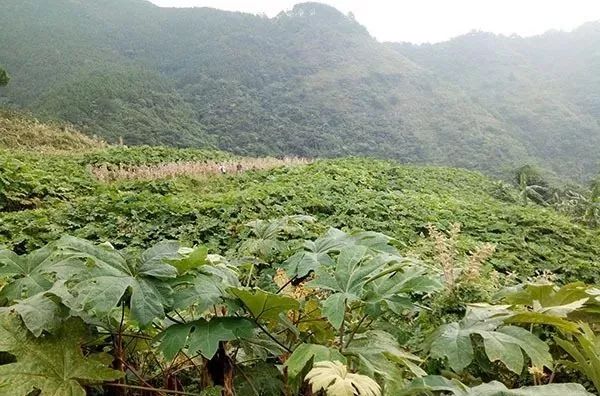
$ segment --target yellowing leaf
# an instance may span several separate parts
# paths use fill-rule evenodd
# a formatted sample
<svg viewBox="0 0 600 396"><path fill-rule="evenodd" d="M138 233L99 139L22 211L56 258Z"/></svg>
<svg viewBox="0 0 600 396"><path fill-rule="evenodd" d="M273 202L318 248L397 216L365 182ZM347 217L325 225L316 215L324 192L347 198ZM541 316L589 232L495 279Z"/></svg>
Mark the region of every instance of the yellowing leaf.
<svg viewBox="0 0 600 396"><path fill-rule="evenodd" d="M349 373L346 366L339 362L322 361L315 363L314 367L307 375L305 379L310 383L314 391L324 390L328 396L381 396L381 388L374 380L367 376L358 374Z"/></svg>

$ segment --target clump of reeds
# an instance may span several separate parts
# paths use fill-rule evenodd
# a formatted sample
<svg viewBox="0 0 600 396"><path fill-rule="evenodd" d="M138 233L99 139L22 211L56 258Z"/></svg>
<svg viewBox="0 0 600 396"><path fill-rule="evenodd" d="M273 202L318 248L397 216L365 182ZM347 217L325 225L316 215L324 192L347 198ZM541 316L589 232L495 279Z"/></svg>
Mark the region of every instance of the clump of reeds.
<svg viewBox="0 0 600 396"><path fill-rule="evenodd" d="M461 230L460 224L456 223L451 226L447 233L440 231L433 225L427 225L430 239L433 241L434 249L434 259L441 269L445 285L450 290L456 286L456 283L461 281L472 282L479 280L481 275L482 269L486 261L495 253L496 247L494 244L486 243L480 245L465 258L459 257L458 252L457 245Z"/></svg>
<svg viewBox="0 0 600 396"><path fill-rule="evenodd" d="M238 174L244 172L254 170L265 170L279 167L305 165L311 163L313 160L297 157L286 157L279 159L277 158L268 157L264 158L241 158L236 160L220 161L196 161L176 162L148 165L133 166L127 165L101 165L91 167L91 172L99 181L108 182L123 180L152 180L173 178L181 176L188 176L197 178L201 178L216 175Z"/></svg>

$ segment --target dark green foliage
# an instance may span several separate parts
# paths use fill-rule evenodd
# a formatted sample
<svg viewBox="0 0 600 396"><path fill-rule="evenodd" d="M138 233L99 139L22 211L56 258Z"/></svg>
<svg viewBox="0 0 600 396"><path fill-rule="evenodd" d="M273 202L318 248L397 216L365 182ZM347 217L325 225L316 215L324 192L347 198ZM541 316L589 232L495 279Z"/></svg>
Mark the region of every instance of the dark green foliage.
<svg viewBox="0 0 600 396"><path fill-rule="evenodd" d="M96 184L85 168L80 165L72 157L58 155L40 156L27 153L17 154L0 149L0 211L6 212L37 208L48 202L70 200L80 196L94 193Z"/></svg>
<svg viewBox="0 0 600 396"><path fill-rule="evenodd" d="M165 163L195 161L199 162L204 161L209 161L231 160L235 158L234 156L221 151L196 149L179 149L157 146L153 147L149 146L141 146L137 147L112 147L105 150L87 153L82 156L81 163L88 165L125 165L129 166L152 165Z"/></svg>
<svg viewBox="0 0 600 396"><path fill-rule="evenodd" d="M597 33L592 26L564 38L573 56L562 56L552 36L526 40L489 37L479 41L469 36L439 47L392 47L376 42L354 19L318 2L301 4L273 18L206 9L162 9L142 1L7 0L0 7L0 59L12 71L14 82L4 90L9 101L51 118L62 118L113 143L122 138L126 144L163 144L175 146L214 146L242 154L269 155L294 154L311 157L358 155L395 159L404 162L439 164L479 169L491 174L507 176L516 164L536 163L561 175L584 179L597 171L600 136L596 68ZM568 95L554 89L555 74L547 74L560 61L559 77L577 75L563 83ZM523 53L530 47L535 49L535 66Z"/></svg>
<svg viewBox="0 0 600 396"><path fill-rule="evenodd" d="M10 79L7 72L4 69L0 68L0 86L4 86L7 85Z"/></svg>
<svg viewBox="0 0 600 396"><path fill-rule="evenodd" d="M579 279L594 282L600 280L596 267L600 256L598 232L575 224L567 217L557 214L553 209L496 198L498 185L481 174L445 168L400 166L394 163L355 159L319 162L305 167L287 168L200 180L185 178L104 185L94 182L85 169L87 163L121 163L126 155L135 164L182 159L223 158L224 154L188 150L180 152L159 148L116 148L71 158L22 156L18 179L5 171L6 177L20 180L4 192L11 202L26 200L11 210L41 207L41 209L0 214L0 242L26 252L68 233L100 241L109 240L119 247L128 246L146 247L161 239L176 239L196 243L206 243L218 251L225 251L240 244L238 232L249 220L281 217L287 215L306 214L315 216L318 222L307 226L311 232L322 230L327 226L349 229L369 229L386 233L403 242L406 250L420 241L428 223L433 223L443 230L456 222L463 223L461 246L465 251L473 248L474 240L499 244L492 260L494 267L503 272L513 271L522 276L530 276L543 270L554 271L563 280ZM4 154L5 163L15 164L17 159ZM516 190L506 187L509 195L516 195ZM37 204L29 204L34 197L42 201Z"/></svg>

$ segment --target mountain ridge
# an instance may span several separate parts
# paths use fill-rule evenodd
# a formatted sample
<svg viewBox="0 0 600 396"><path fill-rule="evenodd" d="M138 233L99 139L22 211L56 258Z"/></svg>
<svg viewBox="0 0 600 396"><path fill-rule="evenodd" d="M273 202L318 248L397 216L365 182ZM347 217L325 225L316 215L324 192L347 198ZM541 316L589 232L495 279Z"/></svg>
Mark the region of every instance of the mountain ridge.
<svg viewBox="0 0 600 396"><path fill-rule="evenodd" d="M598 156L588 148L600 143L599 104L589 87L581 97L571 94L583 88L552 88L548 79L532 78L528 57L511 66L523 83L503 83L500 100L496 101L471 61L455 62L424 48L377 42L360 23L332 7L317 3L303 3L272 18L208 8L183 9L158 7L147 1L11 0L0 6L0 36L8 38L0 44L0 60L14 78L9 86L0 90L0 102L32 110L38 116L65 120L112 143L122 138L129 144L163 144L177 146L211 146L247 155L277 155L294 154L313 157L356 155L388 158L411 163L429 163L477 169L498 176L523 163L534 163L569 178L584 179L597 172ZM585 56L584 44L577 54L583 61L579 75L589 75L595 60ZM506 54L500 52L496 60L487 65L489 72L504 66ZM474 59L487 59L473 42L467 42L470 53L477 55ZM514 54L519 52L496 45L493 50Z"/></svg>

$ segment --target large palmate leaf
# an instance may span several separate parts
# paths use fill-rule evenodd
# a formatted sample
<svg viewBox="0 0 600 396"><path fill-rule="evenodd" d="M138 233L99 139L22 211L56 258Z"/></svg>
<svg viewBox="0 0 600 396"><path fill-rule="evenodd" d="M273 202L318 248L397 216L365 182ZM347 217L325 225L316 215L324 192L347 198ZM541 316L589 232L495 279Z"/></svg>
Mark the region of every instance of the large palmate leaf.
<svg viewBox="0 0 600 396"><path fill-rule="evenodd" d="M415 380L407 387L400 392L397 396L406 396L428 394L436 393L434 394L461 396L562 396L566 395L573 396L592 396L592 394L586 391L584 387L578 384L553 384L541 386L525 387L517 389L509 389L501 383L496 381L470 388L456 380L450 380L440 376L428 376Z"/></svg>
<svg viewBox="0 0 600 396"><path fill-rule="evenodd" d="M255 320L278 321L281 313L299 309L299 302L292 298L271 293L260 290L253 291L239 288L233 288L229 291L240 300L245 308L248 310Z"/></svg>
<svg viewBox="0 0 600 396"><path fill-rule="evenodd" d="M293 255L283 264L283 268L290 277L295 276L301 277L305 276L311 272L316 270L323 265L327 266L335 264L329 254L335 252L339 252L350 240L349 235L338 229L330 228L326 234L318 238L314 241L304 241L303 250L298 252Z"/></svg>
<svg viewBox="0 0 600 396"><path fill-rule="evenodd" d="M526 284L507 289L501 293L501 296L507 303L515 305L525 305L530 307L537 312L551 314L556 316L565 317L574 310L584 305L584 303L593 296L587 292L589 288L583 283L577 282L560 287L556 285L547 283L539 284Z"/></svg>
<svg viewBox="0 0 600 396"><path fill-rule="evenodd" d="M356 334L351 344L344 350L348 353L358 357L365 372L371 376L377 374L389 381L393 381L397 375L396 365L408 369L415 376L423 376L427 374L417 365L423 361L418 357L402 349L395 338L390 334L380 330L371 330L357 336Z"/></svg>
<svg viewBox="0 0 600 396"><path fill-rule="evenodd" d="M197 263L187 269L187 275L178 278L175 282L172 309L185 309L193 306L197 311L202 312L211 307L223 301L225 297L229 296L228 289L240 286L238 278L238 273L232 268L223 263L214 264L205 259L201 264ZM176 267L178 262L173 262ZM186 256L186 260L190 260ZM193 271L189 269L193 267Z"/></svg>
<svg viewBox="0 0 600 396"><path fill-rule="evenodd" d="M119 252L108 246L98 246L84 240L72 237L63 237L57 244L65 260L52 268L58 278L67 281L68 288L74 297L73 303L76 308L97 317L105 316L116 307L128 290L130 294L129 302L132 318L142 326L148 325L153 319L164 317L164 306L170 303L171 288L163 281L177 277L178 272L176 268L164 262L179 257L179 244L172 242L163 242L143 252L140 259L128 260Z"/></svg>
<svg viewBox="0 0 600 396"><path fill-rule="evenodd" d="M315 363L313 368L307 375L305 379L311 384L312 390L318 392L322 390L329 396L381 396L381 389L380 385L368 376L349 372L346 366L338 361L322 361Z"/></svg>
<svg viewBox="0 0 600 396"><path fill-rule="evenodd" d="M54 250L51 245L49 245L25 256L20 256L11 251L5 250L0 250L0 277L8 277L8 283L0 291L0 297L6 298L10 302L30 297L41 292L49 289L52 285L46 274L49 268L55 263Z"/></svg>
<svg viewBox="0 0 600 396"><path fill-rule="evenodd" d="M176 324L169 327L162 333L160 348L167 359L173 359L177 353L186 347L189 355L193 356L200 352L206 359L211 359L215 354L221 341L231 341L236 339L249 338L253 336L255 325L250 321L244 318L234 317L219 317L214 318L209 321L202 319L184 324Z"/></svg>
<svg viewBox="0 0 600 396"><path fill-rule="evenodd" d="M564 332L571 333L577 332L578 328L577 324L568 320L570 315L584 307L591 299L592 295L584 283L573 283L561 287L551 284L527 284L507 289L501 293L501 297L508 303L512 305L515 313L506 319L506 323L538 324L551 325Z"/></svg>
<svg viewBox="0 0 600 396"><path fill-rule="evenodd" d="M12 306L4 308L0 308L0 311L14 311L18 313L27 328L38 338L44 331L53 332L57 329L68 316L68 309L60 303L59 299L52 294L52 288L47 292L42 292L23 300L17 302Z"/></svg>
<svg viewBox="0 0 600 396"><path fill-rule="evenodd" d="M287 245L279 237L283 234L292 234L302 232L302 223L315 221L311 216L298 215L296 216L285 216L281 218L273 220L257 220L247 223L246 226L250 228L251 236L243 241L239 248L240 252L245 254L256 255L264 259L268 259L273 254L282 250Z"/></svg>
<svg viewBox="0 0 600 396"><path fill-rule="evenodd" d="M289 276L295 276L302 277L313 271L317 270L321 265L330 266L335 264L330 255L333 253L340 253L346 246L358 245L366 247L369 252L374 253L382 253L397 254L397 250L389 244L393 239L381 233L371 232L360 232L352 234L348 234L338 229L330 228L325 234L314 241L305 241L302 250L293 255L284 263L283 268Z"/></svg>
<svg viewBox="0 0 600 396"><path fill-rule="evenodd" d="M8 352L15 356L16 362L0 366L0 395L27 396L37 389L41 391L41 395L68 396L83 396L87 395L82 385L100 383L121 378L121 373L108 368L103 364L93 359L84 357L80 347L84 339L84 327L81 321L73 319L69 320L55 335L39 338L33 337L22 324L18 316L10 313L1 313L0 318L0 351Z"/></svg>
<svg viewBox="0 0 600 396"><path fill-rule="evenodd" d="M289 378L293 380L305 370L310 363L322 361L338 361L345 362L346 358L338 351L322 345L312 344L307 344L303 343L296 348L286 361L285 364Z"/></svg>
<svg viewBox="0 0 600 396"><path fill-rule="evenodd" d="M332 293L323 303L323 313L335 328L339 328L343 322L346 305L352 302L360 299L363 294L363 288L371 274L382 265L373 260L369 261L367 260L368 247L357 245L351 245L344 248L336 260L334 270L332 274L327 267L320 267L316 272L316 279L309 283L310 287L318 288L331 291Z"/></svg>
<svg viewBox="0 0 600 396"><path fill-rule="evenodd" d="M483 339L485 352L490 361L500 361L510 370L518 374L522 371L524 364L524 352L531 360L533 365L537 367L551 367L552 359L547 344L523 328L512 326L499 326L498 317L504 317L504 313L500 315L493 315L493 310L486 316L481 308L469 311L461 322L455 322L444 325L437 329L431 337L429 346L432 357L439 358L447 358L451 368L456 371L461 371L473 361L474 353L472 336L477 335Z"/></svg>
<svg viewBox="0 0 600 396"><path fill-rule="evenodd" d="M419 267L416 265L407 265L406 267L390 275L378 278L368 283L368 292L365 297L367 304L367 313L374 315L380 314L383 309L388 309L399 315L405 310L415 308L410 294L419 293L431 293L443 287L442 283L438 277L429 275L424 267Z"/></svg>

